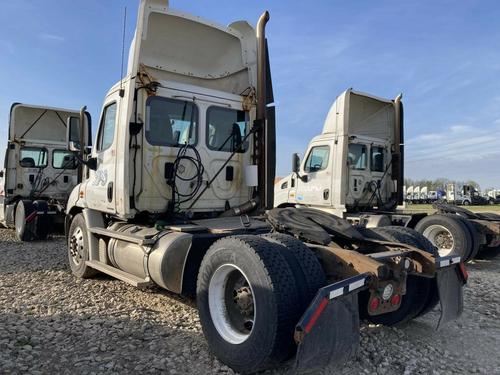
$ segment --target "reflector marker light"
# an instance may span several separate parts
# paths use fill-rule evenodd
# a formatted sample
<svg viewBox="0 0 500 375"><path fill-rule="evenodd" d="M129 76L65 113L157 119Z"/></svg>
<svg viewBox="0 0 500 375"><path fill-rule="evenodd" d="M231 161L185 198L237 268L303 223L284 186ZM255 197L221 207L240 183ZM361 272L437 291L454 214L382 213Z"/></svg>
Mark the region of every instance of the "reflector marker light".
<svg viewBox="0 0 500 375"><path fill-rule="evenodd" d="M363 279L349 284L349 292L359 288L365 285L365 280Z"/></svg>
<svg viewBox="0 0 500 375"><path fill-rule="evenodd" d="M439 263L439 267L444 267L449 266L453 264L457 264L460 263L461 258L459 256L457 257L451 257L443 259L438 261Z"/></svg>
<svg viewBox="0 0 500 375"><path fill-rule="evenodd" d="M328 303L328 301L325 297L314 312L310 320L304 329L306 333L309 333L319 317L326 307Z"/></svg>
<svg viewBox="0 0 500 375"><path fill-rule="evenodd" d="M343 288L338 288L340 289L336 289L330 292L329 297L329 299L332 299L336 297L340 296L344 294L344 292Z"/></svg>

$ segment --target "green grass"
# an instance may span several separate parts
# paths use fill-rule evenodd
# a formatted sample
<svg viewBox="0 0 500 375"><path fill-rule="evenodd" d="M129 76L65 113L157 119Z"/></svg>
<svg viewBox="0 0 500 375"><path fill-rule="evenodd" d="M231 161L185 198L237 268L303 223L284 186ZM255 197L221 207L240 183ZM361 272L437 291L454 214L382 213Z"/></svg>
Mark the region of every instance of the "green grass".
<svg viewBox="0 0 500 375"><path fill-rule="evenodd" d="M500 205L480 205L476 206L458 206L464 208L473 212L500 212ZM404 211L412 211L432 213L436 211L431 204L407 204Z"/></svg>

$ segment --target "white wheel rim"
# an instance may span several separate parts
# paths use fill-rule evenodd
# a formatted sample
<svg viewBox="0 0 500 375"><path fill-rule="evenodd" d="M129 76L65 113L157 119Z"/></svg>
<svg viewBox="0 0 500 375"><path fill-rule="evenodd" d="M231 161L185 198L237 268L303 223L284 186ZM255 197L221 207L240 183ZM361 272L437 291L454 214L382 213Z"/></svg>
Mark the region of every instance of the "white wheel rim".
<svg viewBox="0 0 500 375"><path fill-rule="evenodd" d="M210 280L208 291L209 309L212 321L217 331L224 340L232 344L240 344L247 340L253 329L256 313L256 308L253 290L251 285L242 270L233 264L224 264L215 271Z"/></svg>
<svg viewBox="0 0 500 375"><path fill-rule="evenodd" d="M449 230L445 226L434 224L436 225L431 225L424 230L422 234L435 246L437 247L440 256L448 256L454 251L455 247L455 242L453 236Z"/></svg>
<svg viewBox="0 0 500 375"><path fill-rule="evenodd" d="M69 250L71 258L74 264L78 266L83 260L83 253L84 247L83 232L81 228L77 227L72 234L70 238L69 245Z"/></svg>

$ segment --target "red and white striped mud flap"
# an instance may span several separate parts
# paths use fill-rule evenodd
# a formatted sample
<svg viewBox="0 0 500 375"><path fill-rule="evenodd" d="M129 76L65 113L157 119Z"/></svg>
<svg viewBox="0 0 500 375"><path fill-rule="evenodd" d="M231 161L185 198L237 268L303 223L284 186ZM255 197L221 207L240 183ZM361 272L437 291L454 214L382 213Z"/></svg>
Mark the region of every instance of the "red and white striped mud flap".
<svg viewBox="0 0 500 375"><path fill-rule="evenodd" d="M295 331L295 339L298 345L295 367L296 373L314 373L325 367L339 367L355 356L358 350L360 337L359 328L358 292L366 288L368 274L361 274L321 288L297 325Z"/></svg>
<svg viewBox="0 0 500 375"><path fill-rule="evenodd" d="M463 313L463 287L467 280L467 272L463 263L460 263L460 257L456 256L449 256L436 259L437 272L436 277L437 288L441 309L441 314L438 322L437 329L439 329L447 322L455 320Z"/></svg>

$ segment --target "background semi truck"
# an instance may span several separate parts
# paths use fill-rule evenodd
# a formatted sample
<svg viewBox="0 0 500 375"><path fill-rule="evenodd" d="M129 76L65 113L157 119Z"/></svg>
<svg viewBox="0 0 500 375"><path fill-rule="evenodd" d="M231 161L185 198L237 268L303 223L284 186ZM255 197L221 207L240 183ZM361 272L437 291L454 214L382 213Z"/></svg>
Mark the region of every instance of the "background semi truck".
<svg viewBox="0 0 500 375"><path fill-rule="evenodd" d="M9 228L15 228L18 239L26 242L35 239L43 239L51 232L63 229L66 203L71 191L77 183L78 167L75 156L66 149L66 119L71 116L78 116L80 112L72 110L16 103L11 106L9 124L7 148L4 161L4 169L0 171L0 224Z"/></svg>
<svg viewBox="0 0 500 375"><path fill-rule="evenodd" d="M395 100L385 99L350 89L340 95L332 105L325 121L322 133L312 139L301 163L296 153L293 158L293 173L277 183L275 187L275 207L304 206L319 209L346 219L359 226L371 228L394 225L417 230L438 247L441 255L459 255L465 260L473 258L480 248L492 247L500 244L500 216L495 214L476 214L455 206L435 202L437 213L430 215L423 213L413 213L398 209L404 202L405 198L414 200L421 197L420 187L407 187L405 196L403 187L404 175L403 107L400 94Z"/></svg>
<svg viewBox="0 0 500 375"><path fill-rule="evenodd" d="M141 0L135 36L130 50L128 74L106 94L96 141L90 153L86 152L89 125L85 116L68 120L68 146L83 164L82 181L72 192L68 202L66 221L69 263L74 276L88 278L100 271L140 288L154 284L176 293L195 293L201 324L210 349L220 360L237 371L250 373L273 367L295 355L297 371L313 371L331 363L343 363L355 354L359 341L359 317L383 324L396 324L422 315L439 303L442 307L440 323L457 318L462 310L462 287L465 277L459 257L439 257L434 247L414 231L402 232L393 228L385 228L382 241L377 230L361 232L345 221L320 211L294 208L273 209L275 154L275 131L272 86L265 31L269 15L266 11L260 18L255 31L246 21L237 21L226 27L169 8L165 1Z"/></svg>

